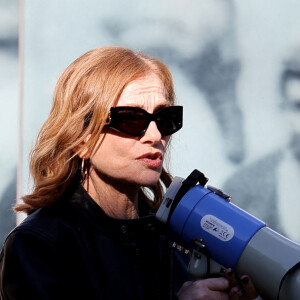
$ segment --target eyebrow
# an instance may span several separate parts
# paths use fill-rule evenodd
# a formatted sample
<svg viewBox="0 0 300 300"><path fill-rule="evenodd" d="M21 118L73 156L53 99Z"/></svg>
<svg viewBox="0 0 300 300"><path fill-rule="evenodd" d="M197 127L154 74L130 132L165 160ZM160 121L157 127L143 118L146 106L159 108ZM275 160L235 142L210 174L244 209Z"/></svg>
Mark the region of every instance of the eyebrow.
<svg viewBox="0 0 300 300"><path fill-rule="evenodd" d="M169 107L170 105L170 103L165 103L167 104L161 104L156 107L155 108L154 113L157 112L162 109L166 107Z"/></svg>
<svg viewBox="0 0 300 300"><path fill-rule="evenodd" d="M159 104L159 105L155 107L154 112L154 113L157 112L162 109L166 107L171 106L170 103L171 102L167 102L164 104ZM124 106L133 107L140 108L146 110L146 107L143 105L137 103L133 103L129 105L121 105Z"/></svg>

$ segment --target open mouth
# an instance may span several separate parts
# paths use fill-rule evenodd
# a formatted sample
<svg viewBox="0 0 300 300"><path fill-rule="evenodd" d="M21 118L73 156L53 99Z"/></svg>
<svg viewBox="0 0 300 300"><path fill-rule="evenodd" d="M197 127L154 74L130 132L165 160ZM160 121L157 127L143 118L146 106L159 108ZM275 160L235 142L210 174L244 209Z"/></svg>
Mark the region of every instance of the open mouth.
<svg viewBox="0 0 300 300"><path fill-rule="evenodd" d="M162 155L159 153L155 153L157 154L149 155L147 158L154 160L158 159L162 159Z"/></svg>
<svg viewBox="0 0 300 300"><path fill-rule="evenodd" d="M141 161L147 165L148 167L153 168L157 168L161 166L162 162L162 155L161 153L157 153L149 154L149 153L144 155L137 159L140 161Z"/></svg>

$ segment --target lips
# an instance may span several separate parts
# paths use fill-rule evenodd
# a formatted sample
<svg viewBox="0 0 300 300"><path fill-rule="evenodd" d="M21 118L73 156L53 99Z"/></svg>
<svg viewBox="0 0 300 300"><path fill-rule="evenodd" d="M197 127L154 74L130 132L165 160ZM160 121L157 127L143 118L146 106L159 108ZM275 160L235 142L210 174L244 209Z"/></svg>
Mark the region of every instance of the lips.
<svg viewBox="0 0 300 300"><path fill-rule="evenodd" d="M147 153L137 158L137 160L142 162L148 166L150 168L157 168L161 166L162 164L162 155L160 152L157 152L153 153Z"/></svg>

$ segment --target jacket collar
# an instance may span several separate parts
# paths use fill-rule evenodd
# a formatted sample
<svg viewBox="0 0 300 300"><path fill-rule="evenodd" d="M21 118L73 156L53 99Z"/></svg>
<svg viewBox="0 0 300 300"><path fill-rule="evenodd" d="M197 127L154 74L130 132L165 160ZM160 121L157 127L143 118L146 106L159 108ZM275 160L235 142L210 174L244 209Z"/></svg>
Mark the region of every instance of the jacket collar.
<svg viewBox="0 0 300 300"><path fill-rule="evenodd" d="M72 206L76 213L84 216L87 222L92 224L102 230L113 232L118 232L122 234L127 234L151 232L160 232L164 229L164 225L157 220L154 214L150 212L151 208L146 202L140 200L139 205L141 209L139 210L145 214L137 219L121 219L113 218L105 214L101 207L94 201L81 184L78 185L73 194L66 198L67 203Z"/></svg>

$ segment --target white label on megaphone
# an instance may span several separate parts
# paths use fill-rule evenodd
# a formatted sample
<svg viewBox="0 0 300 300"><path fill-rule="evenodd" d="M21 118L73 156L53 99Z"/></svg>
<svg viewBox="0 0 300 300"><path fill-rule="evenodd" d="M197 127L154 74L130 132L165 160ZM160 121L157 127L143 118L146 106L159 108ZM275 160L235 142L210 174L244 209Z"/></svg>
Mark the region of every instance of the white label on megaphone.
<svg viewBox="0 0 300 300"><path fill-rule="evenodd" d="M228 224L221 220L215 216L209 214L202 217L200 224L203 230L204 230L215 237L222 241L227 242L231 240L233 238L234 234L234 229Z"/></svg>

